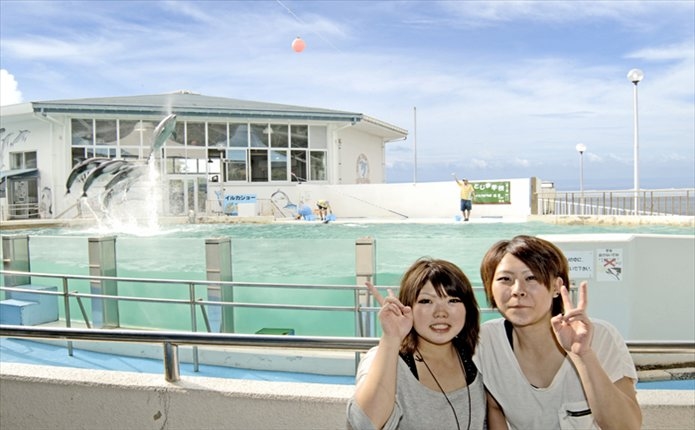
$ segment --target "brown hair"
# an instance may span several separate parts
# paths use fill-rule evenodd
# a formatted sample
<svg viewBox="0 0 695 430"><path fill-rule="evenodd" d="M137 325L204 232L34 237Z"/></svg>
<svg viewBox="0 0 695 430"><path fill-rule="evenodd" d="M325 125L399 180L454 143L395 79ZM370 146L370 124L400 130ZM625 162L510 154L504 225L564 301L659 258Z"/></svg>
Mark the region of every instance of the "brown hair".
<svg viewBox="0 0 695 430"><path fill-rule="evenodd" d="M480 324L480 314L472 286L468 278L458 266L446 260L423 257L414 262L405 272L400 283L399 300L406 306L414 306L421 289L430 281L439 297L451 296L461 299L466 309L465 323L462 329L453 340L454 345L459 350L463 349L467 355L472 356L478 341ZM414 353L417 346L419 336L414 328L403 341L401 348L402 353L410 354Z"/></svg>
<svg viewBox="0 0 695 430"><path fill-rule="evenodd" d="M544 285L550 290L556 277L560 277L569 289L569 268L567 260L561 250L554 244L546 240L526 235L519 235L509 240L503 240L496 243L487 251L481 263L480 273L488 303L493 308L497 308L492 292L492 286L496 269L503 257L509 253L524 263L536 277L540 283ZM564 308L562 296L553 298L551 312L553 316L563 313Z"/></svg>

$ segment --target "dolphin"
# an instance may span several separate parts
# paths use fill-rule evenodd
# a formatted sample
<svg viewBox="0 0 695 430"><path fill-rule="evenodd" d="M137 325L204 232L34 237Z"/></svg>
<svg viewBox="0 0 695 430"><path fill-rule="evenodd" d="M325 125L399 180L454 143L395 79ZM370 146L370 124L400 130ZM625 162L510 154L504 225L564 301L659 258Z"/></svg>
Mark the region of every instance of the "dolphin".
<svg viewBox="0 0 695 430"><path fill-rule="evenodd" d="M115 172L112 178L105 186L105 190L108 190L114 187L122 181L126 180L131 181L147 173L148 166L142 165L126 164L128 165L123 166Z"/></svg>
<svg viewBox="0 0 695 430"><path fill-rule="evenodd" d="M99 157L93 157L85 160L81 162L74 166L70 173L66 182L66 195L70 193L70 190L73 184L79 176L83 172L90 170L96 167L105 162L110 160L109 158Z"/></svg>
<svg viewBox="0 0 695 430"><path fill-rule="evenodd" d="M90 171L84 182L83 186L83 190L82 197L87 197L87 191L91 186L97 178L104 174L112 173L117 171L129 162L121 159L114 159L105 162L101 164L97 167Z"/></svg>
<svg viewBox="0 0 695 430"><path fill-rule="evenodd" d="M119 169L105 186L102 198L102 207L108 207L113 196L119 192L127 192L135 180L147 173L148 166L144 165L135 165L129 164Z"/></svg>
<svg viewBox="0 0 695 430"><path fill-rule="evenodd" d="M156 127L153 132L151 149L149 154L148 159L153 157L156 151L160 149L174 132L176 121L176 114L170 114L163 119Z"/></svg>

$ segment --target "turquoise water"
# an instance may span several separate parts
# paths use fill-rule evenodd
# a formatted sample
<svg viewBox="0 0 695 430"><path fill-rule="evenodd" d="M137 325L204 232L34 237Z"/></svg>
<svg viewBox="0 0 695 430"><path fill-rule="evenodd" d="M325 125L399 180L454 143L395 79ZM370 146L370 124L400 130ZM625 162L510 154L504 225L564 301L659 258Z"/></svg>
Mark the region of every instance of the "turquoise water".
<svg viewBox="0 0 695 430"><path fill-rule="evenodd" d="M29 235L31 270L35 272L89 275L88 237L115 234L118 276L124 277L205 280L205 238L231 237L233 281L242 282L355 285L355 240L369 236L376 240L376 285L395 286L406 268L419 257L429 256L451 260L462 268L474 285L480 285L479 264L485 251L496 241L519 234L532 235L606 233L695 235L693 228L665 226L573 226L533 222L519 223L492 222L484 223L338 223L322 224L299 222L262 224L186 224L163 227L159 230L138 233L115 233L89 229L57 229L11 230L3 234ZM234 317L236 333L253 333L264 328L293 328L298 335L337 336L356 336L354 315L350 312L312 311L236 308ZM235 287L234 298L236 302L311 305L354 306L353 289L343 291ZM189 306L120 301L119 308L122 327L148 327L176 330L191 330ZM125 296L156 297L188 299L188 285L164 285L118 282L119 294ZM89 284L84 281L70 281L70 291L89 292ZM207 289L196 286L195 298L207 298ZM197 317L198 330L205 326L202 316ZM478 294L479 306L486 307L484 296ZM83 300L89 315L91 301ZM78 315L76 306L72 310L73 319Z"/></svg>

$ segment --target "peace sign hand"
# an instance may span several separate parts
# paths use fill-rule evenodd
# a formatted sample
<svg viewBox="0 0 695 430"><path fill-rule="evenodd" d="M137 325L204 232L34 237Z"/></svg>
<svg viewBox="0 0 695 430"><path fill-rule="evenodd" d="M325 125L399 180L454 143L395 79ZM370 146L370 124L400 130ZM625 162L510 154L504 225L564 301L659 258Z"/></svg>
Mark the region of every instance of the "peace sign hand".
<svg viewBox="0 0 695 430"><path fill-rule="evenodd" d="M565 312L561 315L554 316L551 320L552 325L556 338L559 343L568 353L572 353L580 356L591 350L591 341L593 333L593 326L586 312L587 302L587 291L588 283L585 281L580 284L579 291L579 300L576 308L574 308L569 296L569 293L566 286L562 286L560 291L564 305Z"/></svg>
<svg viewBox="0 0 695 430"><path fill-rule="evenodd" d="M400 301L393 293L392 289L387 289L388 293L388 297L383 297L374 285L370 282L364 282L368 289L375 298L381 307L378 316L382 327L383 337L397 337L399 342L403 340L410 332L413 326L413 321L412 308L409 306L404 306Z"/></svg>

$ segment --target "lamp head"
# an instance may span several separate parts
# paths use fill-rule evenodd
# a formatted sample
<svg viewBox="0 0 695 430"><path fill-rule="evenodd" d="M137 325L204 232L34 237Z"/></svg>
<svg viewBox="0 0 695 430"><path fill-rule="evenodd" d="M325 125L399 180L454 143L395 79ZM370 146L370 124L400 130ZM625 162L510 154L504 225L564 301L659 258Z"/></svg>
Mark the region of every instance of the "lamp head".
<svg viewBox="0 0 695 430"><path fill-rule="evenodd" d="M632 69L628 72L627 77L633 84L637 85L644 77L644 73L639 69Z"/></svg>
<svg viewBox="0 0 695 430"><path fill-rule="evenodd" d="M582 144L584 143L580 143L576 145L576 150L581 154L586 151L586 145Z"/></svg>

